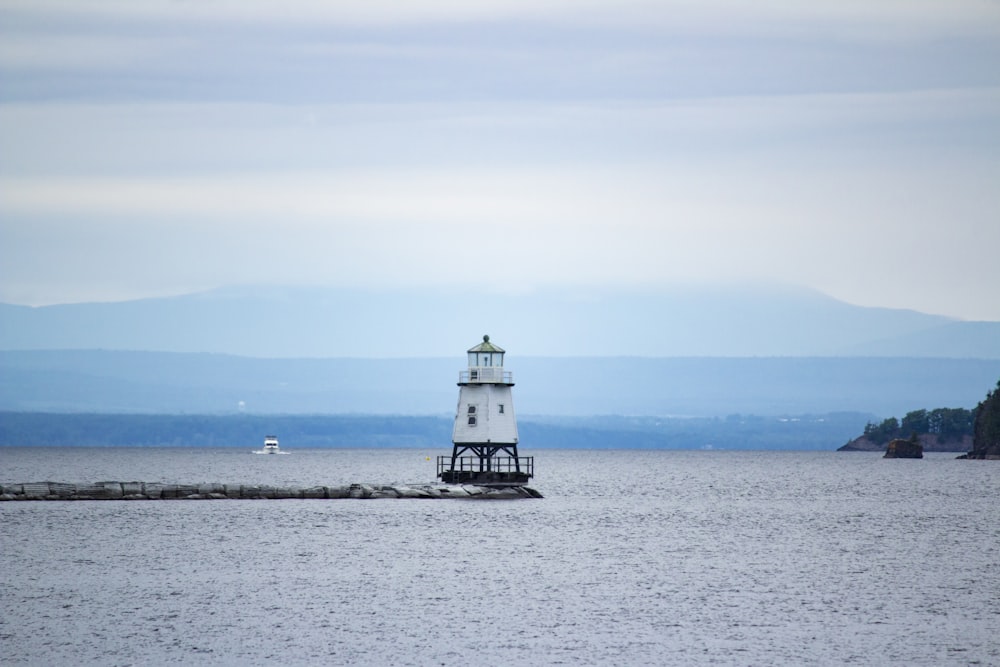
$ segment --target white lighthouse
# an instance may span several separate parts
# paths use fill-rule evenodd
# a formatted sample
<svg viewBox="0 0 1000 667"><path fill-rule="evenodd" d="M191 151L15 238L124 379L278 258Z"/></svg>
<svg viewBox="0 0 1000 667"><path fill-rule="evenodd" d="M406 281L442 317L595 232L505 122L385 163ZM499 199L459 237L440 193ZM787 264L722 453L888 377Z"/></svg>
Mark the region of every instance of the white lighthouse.
<svg viewBox="0 0 1000 667"><path fill-rule="evenodd" d="M512 374L503 369L504 350L490 342L489 336L484 336L482 342L468 350L468 370L460 372L458 384L460 390L453 431L453 454L449 457L441 456L438 460L438 475L444 482L475 484L489 486L514 486L526 483L533 475L533 457L519 457L517 452L518 434L511 389L514 385Z"/></svg>

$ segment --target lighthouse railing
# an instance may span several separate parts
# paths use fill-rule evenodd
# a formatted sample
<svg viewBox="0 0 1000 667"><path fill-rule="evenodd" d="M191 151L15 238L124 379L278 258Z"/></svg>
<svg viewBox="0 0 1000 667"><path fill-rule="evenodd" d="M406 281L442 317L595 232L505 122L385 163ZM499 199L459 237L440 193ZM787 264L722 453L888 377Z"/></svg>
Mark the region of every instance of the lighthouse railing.
<svg viewBox="0 0 1000 667"><path fill-rule="evenodd" d="M481 473L486 472L509 473L517 472L525 474L531 478L534 474L534 461L532 456L524 457L500 456L489 457L467 456L454 457L448 456L439 456L437 462L437 470L439 478L443 472L458 473Z"/></svg>
<svg viewBox="0 0 1000 667"><path fill-rule="evenodd" d="M459 384L484 383L492 383L513 384L512 373L496 367L479 367L459 372Z"/></svg>

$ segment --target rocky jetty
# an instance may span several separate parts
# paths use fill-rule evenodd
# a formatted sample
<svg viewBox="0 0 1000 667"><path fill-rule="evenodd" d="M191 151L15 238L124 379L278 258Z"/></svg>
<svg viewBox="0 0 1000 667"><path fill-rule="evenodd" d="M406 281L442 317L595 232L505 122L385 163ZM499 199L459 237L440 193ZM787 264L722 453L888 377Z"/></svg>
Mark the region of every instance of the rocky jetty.
<svg viewBox="0 0 1000 667"><path fill-rule="evenodd" d="M918 439L914 437L908 440L900 439L895 439L889 442L886 452L883 458L923 458L923 448Z"/></svg>
<svg viewBox="0 0 1000 667"><path fill-rule="evenodd" d="M305 488L258 485L211 483L177 484L109 481L79 484L47 481L0 485L0 500L7 501L46 500L185 500L334 499L372 499L395 498L438 499L514 499L543 497L537 490L523 486L493 487L433 484L421 485L385 485L353 484L342 486L316 486Z"/></svg>

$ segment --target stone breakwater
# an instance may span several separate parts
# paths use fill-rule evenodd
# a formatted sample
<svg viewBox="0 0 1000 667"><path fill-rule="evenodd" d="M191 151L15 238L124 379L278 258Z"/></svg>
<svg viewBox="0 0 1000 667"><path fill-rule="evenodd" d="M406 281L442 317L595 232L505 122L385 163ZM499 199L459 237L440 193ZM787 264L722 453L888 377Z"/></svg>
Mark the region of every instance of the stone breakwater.
<svg viewBox="0 0 1000 667"><path fill-rule="evenodd" d="M305 488L216 483L182 484L104 481L95 483L79 484L56 482L39 482L0 485L0 501L49 500L159 500L292 499L367 499L400 498L437 499L447 498L468 499L510 499L543 497L538 491L527 487L487 487L467 485L386 485L352 484L344 486L317 486Z"/></svg>

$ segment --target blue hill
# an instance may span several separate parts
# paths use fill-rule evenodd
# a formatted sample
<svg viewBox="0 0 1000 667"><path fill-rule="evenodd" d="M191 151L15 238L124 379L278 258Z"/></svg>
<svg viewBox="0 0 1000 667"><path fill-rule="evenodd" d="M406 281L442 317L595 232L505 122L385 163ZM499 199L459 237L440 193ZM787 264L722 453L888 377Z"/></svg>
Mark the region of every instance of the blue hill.
<svg viewBox="0 0 1000 667"><path fill-rule="evenodd" d="M342 289L243 287L182 296L122 302L61 305L33 308L0 303L0 350L75 349L138 350L195 353L215 353L268 358L419 357L460 357L485 332L517 356L629 356L674 357L818 356L941 357L1000 359L1000 322L965 322L912 311L852 306L814 291L796 288L678 288L653 291L621 290L553 290L523 294L502 294L455 290L397 290L380 292Z"/></svg>

